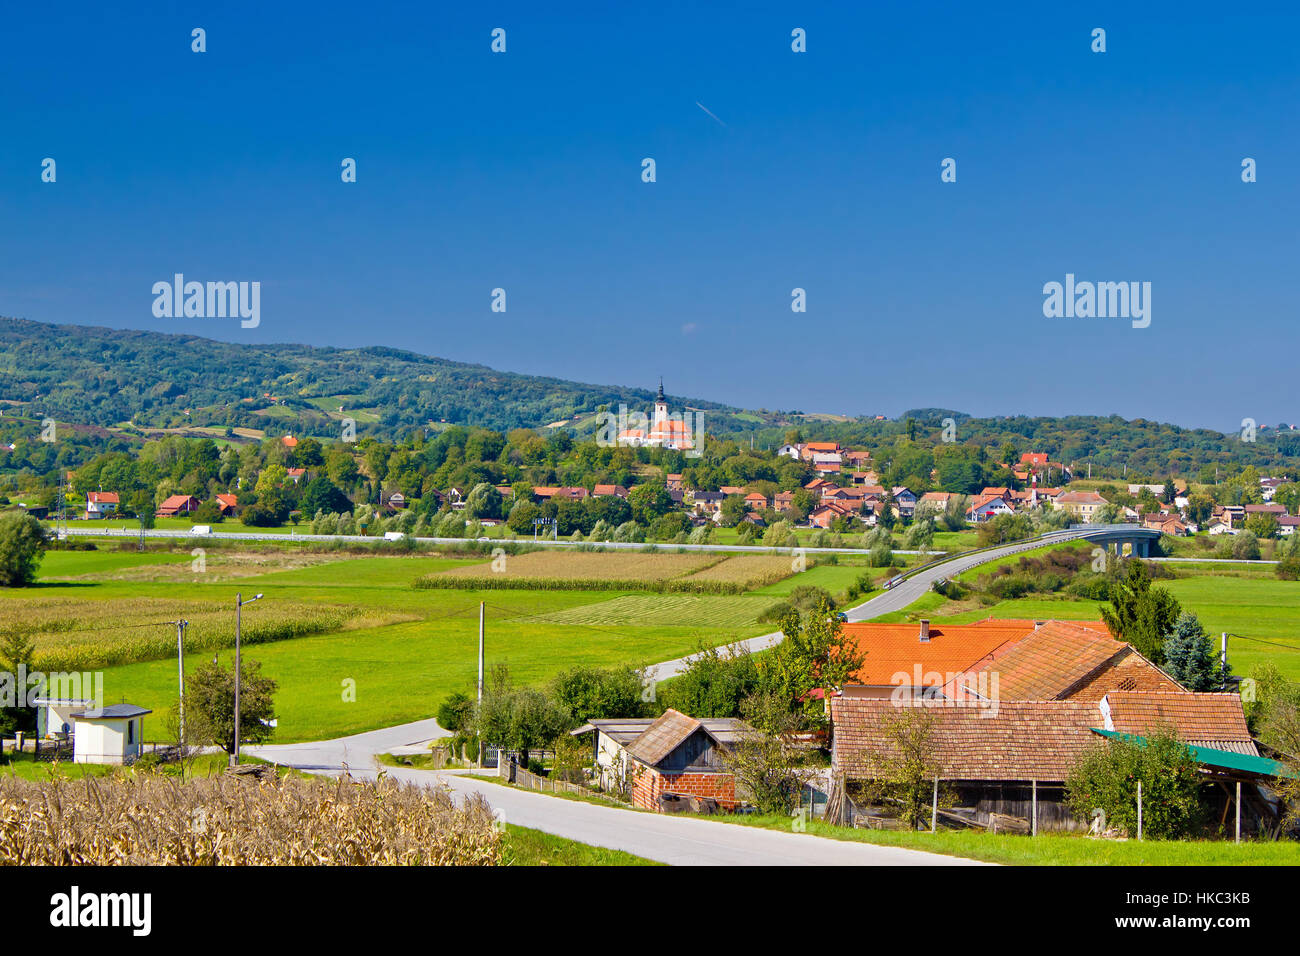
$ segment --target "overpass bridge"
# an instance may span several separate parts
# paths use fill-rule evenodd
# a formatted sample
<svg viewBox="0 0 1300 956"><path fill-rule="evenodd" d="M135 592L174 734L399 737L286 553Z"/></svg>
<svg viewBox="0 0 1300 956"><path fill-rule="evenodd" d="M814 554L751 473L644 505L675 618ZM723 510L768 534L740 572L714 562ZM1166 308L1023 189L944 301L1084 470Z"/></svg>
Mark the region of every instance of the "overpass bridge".
<svg viewBox="0 0 1300 956"><path fill-rule="evenodd" d="M1152 547L1160 540L1161 532L1134 524L1081 524L1072 526L1065 534L1070 537L1090 540L1101 545L1105 550L1113 550L1116 555L1123 555L1125 545L1129 545L1129 555L1136 557L1147 558L1151 556Z"/></svg>

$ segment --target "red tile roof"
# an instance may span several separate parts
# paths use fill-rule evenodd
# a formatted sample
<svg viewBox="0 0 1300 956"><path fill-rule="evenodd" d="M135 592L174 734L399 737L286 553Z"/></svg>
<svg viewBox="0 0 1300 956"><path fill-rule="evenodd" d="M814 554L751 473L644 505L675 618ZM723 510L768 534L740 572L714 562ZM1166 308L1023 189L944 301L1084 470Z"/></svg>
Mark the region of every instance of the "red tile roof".
<svg viewBox="0 0 1300 956"><path fill-rule="evenodd" d="M1239 697L1233 694L1173 693L1129 693L1116 691L1107 695L1106 701L998 701L995 705L974 706L945 701L899 701L850 697L832 697L833 768L852 777L871 776L882 758L894 755L897 744L888 731L889 722L908 710L920 709L934 719L931 749L945 779L1063 781L1081 756L1100 741L1093 728L1147 736L1163 725L1172 728L1182 742L1254 755L1258 753L1249 735Z"/></svg>
<svg viewBox="0 0 1300 956"><path fill-rule="evenodd" d="M916 708L933 718L931 753L944 779L1063 781L1078 760L1098 739L1090 730L1102 720L1095 702L1053 701L1002 701L995 707L959 706L945 700L904 703L884 700L837 697L831 700L833 731L833 769L852 777L870 777L879 772L880 760L896 755L897 742L887 731L890 721Z"/></svg>
<svg viewBox="0 0 1300 956"><path fill-rule="evenodd" d="M1062 621L1050 621L1031 631L1021 640L989 663L949 683L945 690L945 696L960 698L962 686L994 689L1002 700L1050 700L1065 697L1072 687L1109 662L1130 650L1129 644L1114 639L1108 633Z"/></svg>
<svg viewBox="0 0 1300 956"><path fill-rule="evenodd" d="M1192 744L1257 754L1247 725L1239 696L1225 693L1148 693L1112 690L1105 698L1110 710L1111 725L1105 728L1124 733L1145 735L1161 724L1172 726L1181 740Z"/></svg>
<svg viewBox="0 0 1300 956"><path fill-rule="evenodd" d="M1055 501L1059 504L1104 504L1108 503L1106 499L1096 492L1090 491L1079 491L1075 492L1066 492L1058 496Z"/></svg>
<svg viewBox="0 0 1300 956"><path fill-rule="evenodd" d="M1008 622L987 621L974 625L931 624L928 641L920 641L920 624L849 623L842 626L843 633L854 640L860 652L864 653L864 663L855 676L855 683L877 686L943 686L956 675L971 671L1002 648L1023 639L1033 628L1032 622Z"/></svg>

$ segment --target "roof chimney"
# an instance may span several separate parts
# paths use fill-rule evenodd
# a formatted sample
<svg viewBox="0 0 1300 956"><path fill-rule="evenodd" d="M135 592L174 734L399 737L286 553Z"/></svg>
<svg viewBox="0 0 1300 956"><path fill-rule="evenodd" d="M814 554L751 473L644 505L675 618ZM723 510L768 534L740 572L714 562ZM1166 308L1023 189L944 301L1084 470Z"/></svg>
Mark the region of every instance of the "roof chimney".
<svg viewBox="0 0 1300 956"><path fill-rule="evenodd" d="M927 619L921 619L919 623L920 624L919 637L920 642L927 643L930 641L930 621Z"/></svg>
<svg viewBox="0 0 1300 956"><path fill-rule="evenodd" d="M1039 629L1047 623L1045 620L1033 620L1034 631L1035 630Z"/></svg>

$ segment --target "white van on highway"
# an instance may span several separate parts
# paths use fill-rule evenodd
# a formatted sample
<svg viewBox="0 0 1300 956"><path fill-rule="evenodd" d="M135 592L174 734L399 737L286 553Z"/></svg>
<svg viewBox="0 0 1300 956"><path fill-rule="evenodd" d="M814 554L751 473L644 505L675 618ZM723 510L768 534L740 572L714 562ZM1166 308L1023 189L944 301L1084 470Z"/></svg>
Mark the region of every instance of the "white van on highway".
<svg viewBox="0 0 1300 956"><path fill-rule="evenodd" d="M194 525L190 530L191 535L209 535L212 533L210 525Z"/></svg>

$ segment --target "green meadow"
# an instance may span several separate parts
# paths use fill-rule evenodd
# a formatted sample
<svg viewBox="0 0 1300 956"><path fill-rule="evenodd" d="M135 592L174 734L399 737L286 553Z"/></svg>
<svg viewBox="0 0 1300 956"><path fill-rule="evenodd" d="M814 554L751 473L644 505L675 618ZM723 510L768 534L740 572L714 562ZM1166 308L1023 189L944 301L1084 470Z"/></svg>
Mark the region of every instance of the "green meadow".
<svg viewBox="0 0 1300 956"><path fill-rule="evenodd" d="M1169 590L1184 608L1197 614L1204 627L1216 638L1226 631L1229 635L1229 660L1235 674L1247 677L1255 666L1270 660L1291 680L1300 681L1300 582L1282 581L1274 576L1272 566L1207 562L1194 564L1168 564L1176 578L1156 580L1155 585ZM971 608L969 602L955 603L931 591L903 611L880 619L897 621L932 616L960 624L988 618L1099 620L1101 602L1070 599L1064 596L1037 595ZM966 573L962 578L988 571L992 564Z"/></svg>
<svg viewBox="0 0 1300 956"><path fill-rule="evenodd" d="M312 562L304 566L261 571L255 562L265 557L213 549L202 573L191 571L189 551L51 552L45 558L36 587L0 591L0 620L22 622L25 602L100 602L120 620L139 604L142 628L152 625L171 635L169 600L182 612L186 602L228 602L233 620L235 594L265 596L242 610L245 630L278 605L359 608L363 625L368 617L396 621L247 646L244 653L279 683L277 742L331 738L431 716L447 693L472 690L476 681L479 603L485 602L485 655L488 666L506 662L516 682L542 682L563 669L581 665L648 664L688 654L703 641L718 645L766 631L752 621L775 597L704 598L611 591L590 592L418 590L410 586L415 577L483 560L420 556L349 557L320 552L284 558ZM177 698L176 660L171 656L104 669L107 701L127 700L156 711L146 722L146 739L164 738L162 714ZM187 654L187 672L214 651ZM227 663L233 652L227 648L214 653ZM186 641L201 639L192 625Z"/></svg>
<svg viewBox="0 0 1300 956"><path fill-rule="evenodd" d="M333 630L247 645L245 652L279 683L277 742L322 739L430 717L446 694L473 689L477 674L478 608L484 602L487 664L507 663L516 682L541 682L574 665L643 665L682 656L703 643L718 645L764 633L771 627L755 623L760 614L800 584L817 585L840 596L864 572L876 579L888 572L842 558L740 596L650 594L631 585L624 591L588 591L415 589L411 583L419 576L483 561L482 556L412 555L359 556L298 547L212 548L197 571L188 546L171 549L49 552L33 588L0 590L0 629L36 627L38 641L60 641L60 632L48 623L65 601L81 630L137 627L140 635L159 630L152 655L104 669L107 700L135 702L156 712L145 724L148 739L164 739L162 714L177 699L175 658L164 649L175 628L166 622L192 610L187 671L215 654L226 663L232 654L224 638L200 631L230 624L220 609L225 604L233 621L235 593L265 596L242 611L246 635L259 622L313 610L336 612L341 623ZM1248 674L1257 663L1272 660L1292 679L1300 680L1300 583L1277 580L1266 566L1206 564L1174 567L1175 579L1160 581L1215 634L1230 631L1229 656L1237 674ZM1098 603L1040 595L983 606L928 593L906 610L881 620L932 617L964 622L990 617L1097 619Z"/></svg>

